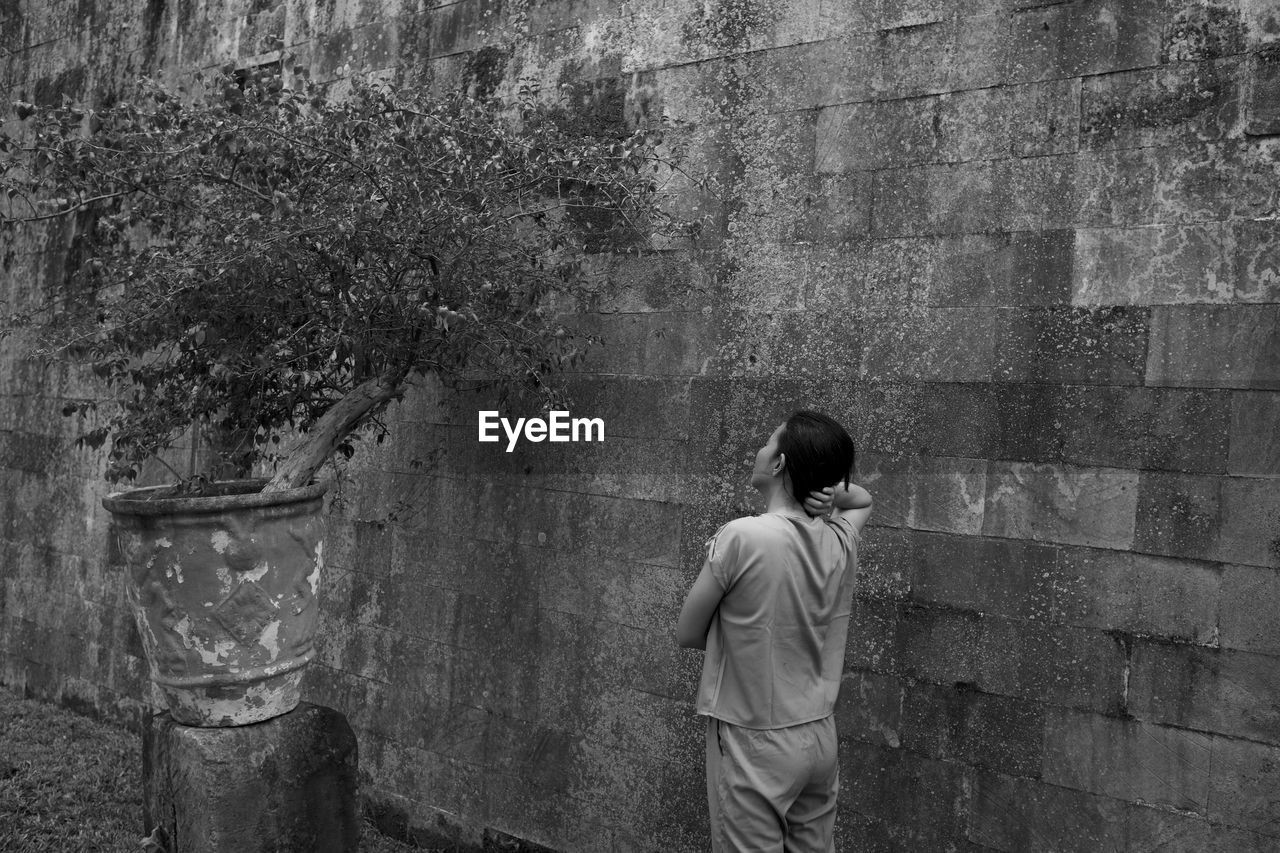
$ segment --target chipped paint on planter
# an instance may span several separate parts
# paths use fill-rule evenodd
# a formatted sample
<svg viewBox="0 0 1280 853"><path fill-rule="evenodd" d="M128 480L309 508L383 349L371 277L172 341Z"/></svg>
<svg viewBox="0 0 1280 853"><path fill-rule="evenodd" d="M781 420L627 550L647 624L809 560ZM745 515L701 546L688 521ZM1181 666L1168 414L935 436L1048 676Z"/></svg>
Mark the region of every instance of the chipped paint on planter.
<svg viewBox="0 0 1280 853"><path fill-rule="evenodd" d="M262 721L290 711L297 705L303 669L314 655L313 639L318 612L316 595L323 562L323 521L320 511L326 483L269 495L260 494L261 480L218 484L218 494L199 498L165 498L166 489L143 489L111 495L102 502L112 514L114 536L129 571L127 591L154 680L165 696L175 721L195 726L233 726Z"/></svg>

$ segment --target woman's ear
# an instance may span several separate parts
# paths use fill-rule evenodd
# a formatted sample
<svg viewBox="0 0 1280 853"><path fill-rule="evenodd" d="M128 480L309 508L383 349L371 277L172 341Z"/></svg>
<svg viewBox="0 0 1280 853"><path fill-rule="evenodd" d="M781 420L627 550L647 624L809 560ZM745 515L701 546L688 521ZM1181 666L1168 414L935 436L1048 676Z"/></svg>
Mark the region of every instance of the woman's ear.
<svg viewBox="0 0 1280 853"><path fill-rule="evenodd" d="M771 473L775 476L779 476L784 472L786 465L786 458L784 453L779 453L771 467Z"/></svg>

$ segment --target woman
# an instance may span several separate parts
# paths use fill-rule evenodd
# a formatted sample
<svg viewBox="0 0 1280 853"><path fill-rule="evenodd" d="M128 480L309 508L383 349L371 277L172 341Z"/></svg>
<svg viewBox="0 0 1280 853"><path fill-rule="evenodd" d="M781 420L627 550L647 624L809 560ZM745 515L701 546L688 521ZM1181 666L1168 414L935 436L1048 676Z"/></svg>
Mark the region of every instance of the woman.
<svg viewBox="0 0 1280 853"><path fill-rule="evenodd" d="M823 853L834 850L833 832L838 786L836 733L833 714L840 683L855 574L858 537L871 511L871 495L848 479L854 463L854 443L841 425L819 412L797 411L775 430L756 456L751 482L767 501L764 514L730 521L709 541L707 558L682 608L676 638L683 647L706 649L696 711L707 718L707 782L714 853L772 851Z"/></svg>

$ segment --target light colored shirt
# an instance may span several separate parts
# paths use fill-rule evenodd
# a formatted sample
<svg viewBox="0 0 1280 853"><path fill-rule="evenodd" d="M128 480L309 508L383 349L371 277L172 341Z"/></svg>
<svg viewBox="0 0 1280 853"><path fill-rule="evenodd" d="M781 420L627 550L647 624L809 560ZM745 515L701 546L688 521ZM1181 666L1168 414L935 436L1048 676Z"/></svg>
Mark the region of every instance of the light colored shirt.
<svg viewBox="0 0 1280 853"><path fill-rule="evenodd" d="M849 521L770 513L730 521L708 543L707 566L726 592L710 622L696 712L748 728L775 729L823 719L833 713L841 679L856 572L858 535Z"/></svg>

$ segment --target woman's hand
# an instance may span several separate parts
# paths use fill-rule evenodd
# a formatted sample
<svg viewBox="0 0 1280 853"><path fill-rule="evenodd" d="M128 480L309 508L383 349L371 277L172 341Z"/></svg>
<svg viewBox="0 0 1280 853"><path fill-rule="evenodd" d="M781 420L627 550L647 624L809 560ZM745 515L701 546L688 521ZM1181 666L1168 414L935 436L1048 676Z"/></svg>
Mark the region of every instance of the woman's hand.
<svg viewBox="0 0 1280 853"><path fill-rule="evenodd" d="M804 500L804 510L812 517L828 515L834 507L835 491L832 486L811 492Z"/></svg>
<svg viewBox="0 0 1280 853"><path fill-rule="evenodd" d="M838 484L834 487L829 487L811 492L804 502L804 509L812 517L829 515L833 510L850 510L869 509L872 504L871 494L861 487L851 482Z"/></svg>

